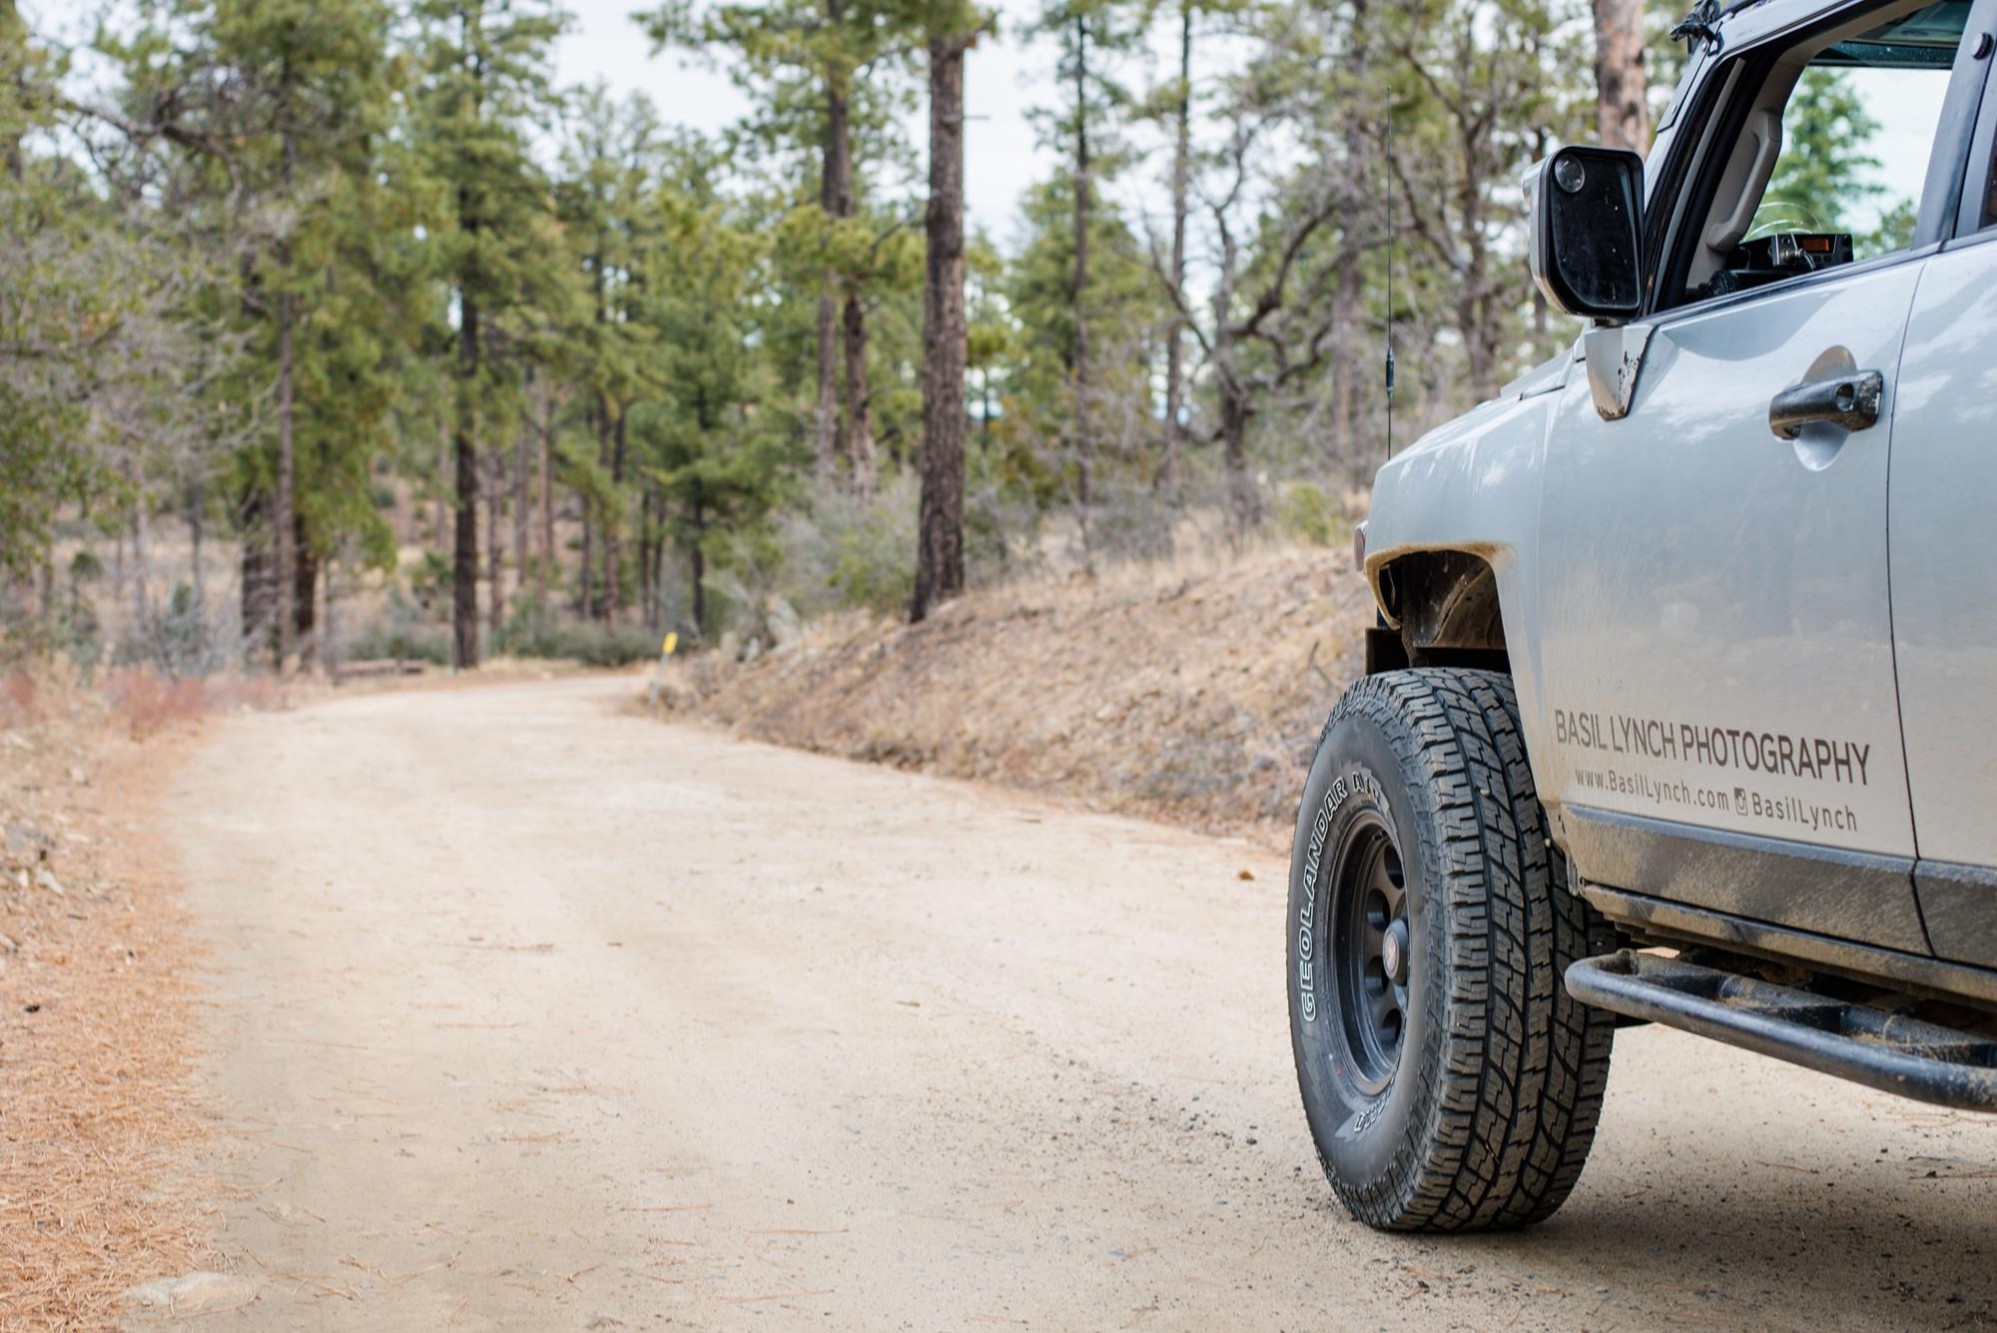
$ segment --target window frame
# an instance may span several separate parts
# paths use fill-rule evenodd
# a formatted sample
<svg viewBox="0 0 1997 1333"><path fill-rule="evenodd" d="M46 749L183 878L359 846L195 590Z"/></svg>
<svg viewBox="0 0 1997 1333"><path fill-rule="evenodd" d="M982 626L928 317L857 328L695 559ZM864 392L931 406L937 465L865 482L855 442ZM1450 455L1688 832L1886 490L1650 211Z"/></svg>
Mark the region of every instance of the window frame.
<svg viewBox="0 0 1997 1333"><path fill-rule="evenodd" d="M1727 159L1776 63L1795 48L1872 12L1898 7L1898 0L1876 0L1801 13L1793 20L1754 34L1738 50L1720 52L1711 71L1702 78L1696 105L1686 109L1646 211L1646 268L1652 276L1641 320L1668 322L1926 258L1958 235L1958 217L1977 196L1966 177L1972 174L1972 140L1981 135L1997 139L1997 107L1985 95L1989 69L1997 56L1975 56L1978 33L1991 33L1997 43L1997 0L1974 0L1944 97L1920 197L1913 243L1905 249L1740 291L1696 300L1682 299L1697 237L1710 213ZM1985 155L1981 174L1986 181L1993 165Z"/></svg>
<svg viewBox="0 0 1997 1333"><path fill-rule="evenodd" d="M1990 68L1997 65L1997 10L1985 16L1983 4L1972 12L1972 27L1983 16L1989 21L1977 31L1990 37L1993 50L1980 61L1984 67L1974 126L1969 139L1965 163L1959 178L1959 196L1956 200L1952 234L1944 240L1944 249L1997 239L1997 207L1993 207L1992 190L1997 184L1997 78L1990 75Z"/></svg>

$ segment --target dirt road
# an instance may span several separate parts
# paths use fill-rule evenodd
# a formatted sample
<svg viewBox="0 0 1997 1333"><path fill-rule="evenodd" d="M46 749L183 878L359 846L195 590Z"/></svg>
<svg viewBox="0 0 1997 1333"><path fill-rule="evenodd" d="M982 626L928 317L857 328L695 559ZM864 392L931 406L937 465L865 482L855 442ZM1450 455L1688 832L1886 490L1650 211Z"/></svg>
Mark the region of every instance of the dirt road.
<svg viewBox="0 0 1997 1333"><path fill-rule="evenodd" d="M1382 1238L1337 1212L1312 1157L1291 1074L1281 989L1282 862L1268 854L1133 822L1070 813L1000 792L752 745L626 715L629 679L370 696L229 721L183 777L173 816L193 903L212 949L212 1072L222 1250L258 1287L257 1303L201 1328L1321 1328L1984 1327L1997 1322L1997 1123L1938 1113L1656 1029L1623 1033L1602 1132L1581 1188L1554 1222L1526 1235L1438 1240Z"/></svg>

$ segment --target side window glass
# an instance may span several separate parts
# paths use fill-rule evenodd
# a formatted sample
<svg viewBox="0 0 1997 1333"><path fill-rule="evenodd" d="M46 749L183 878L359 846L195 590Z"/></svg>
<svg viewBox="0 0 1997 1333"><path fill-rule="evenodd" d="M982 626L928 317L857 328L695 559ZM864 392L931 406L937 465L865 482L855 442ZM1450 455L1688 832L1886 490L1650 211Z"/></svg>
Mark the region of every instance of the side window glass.
<svg viewBox="0 0 1997 1333"><path fill-rule="evenodd" d="M1719 194L1686 273L1686 299L1724 295L1907 249L1912 241L1927 169L1970 5L1964 0L1891 11L1893 17L1860 31L1819 38L1776 60L1745 118L1745 129L1723 166Z"/></svg>
<svg viewBox="0 0 1997 1333"><path fill-rule="evenodd" d="M1771 179L1749 226L1748 241L1789 232L1849 236L1852 260L1863 260L1910 247L1921 193L1948 82L1948 68L1886 68L1828 63L1821 57L1804 70L1782 113L1782 147Z"/></svg>

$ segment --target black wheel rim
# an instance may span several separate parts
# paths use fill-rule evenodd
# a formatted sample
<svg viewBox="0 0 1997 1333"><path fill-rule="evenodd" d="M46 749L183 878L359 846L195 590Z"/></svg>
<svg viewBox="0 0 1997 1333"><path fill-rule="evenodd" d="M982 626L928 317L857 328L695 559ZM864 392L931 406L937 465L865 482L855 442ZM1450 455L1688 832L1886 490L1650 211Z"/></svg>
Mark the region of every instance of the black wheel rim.
<svg viewBox="0 0 1997 1333"><path fill-rule="evenodd" d="M1376 1095L1387 1089L1397 1065L1407 1018L1410 958L1409 901L1401 856L1391 832L1377 816L1368 815L1355 822L1347 831L1333 868L1332 957L1336 962L1338 1012L1350 1074L1365 1093Z"/></svg>

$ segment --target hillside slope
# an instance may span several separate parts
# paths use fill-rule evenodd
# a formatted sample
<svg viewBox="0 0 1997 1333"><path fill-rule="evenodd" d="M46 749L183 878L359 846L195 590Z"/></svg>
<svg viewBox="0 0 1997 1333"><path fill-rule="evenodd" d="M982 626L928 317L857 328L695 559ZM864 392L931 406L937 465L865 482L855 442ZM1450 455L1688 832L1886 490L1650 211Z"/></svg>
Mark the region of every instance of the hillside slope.
<svg viewBox="0 0 1997 1333"><path fill-rule="evenodd" d="M1201 568L1156 566L1115 570L1097 579L1022 583L969 594L917 627L857 616L835 617L809 627L797 641L746 665L705 654L676 671L664 696L669 709L719 719L743 735L802 748L1076 798L1093 808L1149 816L1209 832L1247 833L1286 845L1298 790L1323 719L1332 702L1358 671L1371 598L1344 553L1284 548Z"/></svg>

